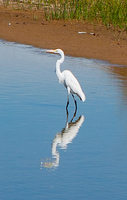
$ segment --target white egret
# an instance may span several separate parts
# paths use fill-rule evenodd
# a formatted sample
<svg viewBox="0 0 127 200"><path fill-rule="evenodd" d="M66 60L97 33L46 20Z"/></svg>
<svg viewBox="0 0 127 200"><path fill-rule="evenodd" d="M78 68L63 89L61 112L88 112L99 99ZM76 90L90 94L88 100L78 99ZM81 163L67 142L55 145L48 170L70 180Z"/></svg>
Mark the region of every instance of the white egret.
<svg viewBox="0 0 127 200"><path fill-rule="evenodd" d="M55 53L60 55L61 57L58 61L57 59L56 66L56 74L58 78L60 83L64 84L65 88L66 88L68 93L66 109L67 110L69 103L69 94L71 93L75 103L75 113L76 115L77 107L77 103L75 99L74 94L76 94L80 99L81 100L84 102L86 98L84 92L83 92L79 83L75 76L73 75L71 71L67 70L64 70L62 73L60 70L60 64L64 62L64 52L60 49L56 49L54 50L47 50L46 53Z"/></svg>

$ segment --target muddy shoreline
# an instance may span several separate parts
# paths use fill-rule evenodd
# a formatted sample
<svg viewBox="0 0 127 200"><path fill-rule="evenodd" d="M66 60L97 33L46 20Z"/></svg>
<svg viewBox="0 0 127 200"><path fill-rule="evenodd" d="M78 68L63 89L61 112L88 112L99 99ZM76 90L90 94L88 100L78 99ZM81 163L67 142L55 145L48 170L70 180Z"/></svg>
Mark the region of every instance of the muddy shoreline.
<svg viewBox="0 0 127 200"><path fill-rule="evenodd" d="M104 25L100 24L93 25L87 22L83 21L75 21L77 20L69 21L53 21L47 22L44 18L41 11L32 11L14 10L0 6L0 38L5 40L25 44L32 45L36 47L47 49L61 48L65 53L66 55L89 58L104 60L114 64L127 65L127 33L120 31L107 30Z"/></svg>

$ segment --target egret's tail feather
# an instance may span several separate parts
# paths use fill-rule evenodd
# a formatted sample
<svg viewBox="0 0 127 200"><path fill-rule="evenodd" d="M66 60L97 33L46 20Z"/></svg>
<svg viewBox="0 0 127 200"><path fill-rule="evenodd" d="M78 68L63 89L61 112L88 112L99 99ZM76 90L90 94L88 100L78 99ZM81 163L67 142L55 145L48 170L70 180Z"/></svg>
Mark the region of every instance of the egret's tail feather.
<svg viewBox="0 0 127 200"><path fill-rule="evenodd" d="M86 97L84 93L82 93L81 100L84 102L86 99Z"/></svg>

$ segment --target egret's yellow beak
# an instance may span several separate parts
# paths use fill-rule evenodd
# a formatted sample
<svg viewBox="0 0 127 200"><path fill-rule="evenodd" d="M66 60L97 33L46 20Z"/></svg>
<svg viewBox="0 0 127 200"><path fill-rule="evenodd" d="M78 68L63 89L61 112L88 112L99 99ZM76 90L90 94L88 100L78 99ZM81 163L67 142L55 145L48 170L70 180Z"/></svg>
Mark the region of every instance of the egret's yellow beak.
<svg viewBox="0 0 127 200"><path fill-rule="evenodd" d="M44 52L49 53L56 53L56 50L47 50Z"/></svg>

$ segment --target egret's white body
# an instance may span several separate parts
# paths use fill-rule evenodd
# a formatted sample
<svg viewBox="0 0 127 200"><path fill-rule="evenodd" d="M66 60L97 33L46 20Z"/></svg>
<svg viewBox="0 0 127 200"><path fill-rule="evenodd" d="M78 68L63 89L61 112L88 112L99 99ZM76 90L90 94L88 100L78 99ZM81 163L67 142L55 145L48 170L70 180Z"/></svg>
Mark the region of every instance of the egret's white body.
<svg viewBox="0 0 127 200"><path fill-rule="evenodd" d="M83 92L79 83L75 76L73 75L71 71L67 70L64 70L62 73L60 69L60 64L63 63L64 59L64 52L60 49L56 49L54 50L48 50L45 52L50 53L56 53L62 56L61 57L58 61L57 59L56 66L56 74L58 78L60 83L65 84L63 85L67 88L68 94L67 106L66 107L67 109L69 102L69 94L71 93L73 98L75 102L76 109L77 111L77 105L76 101L74 97L74 93L75 94L84 102L86 98L84 93Z"/></svg>

